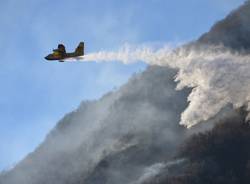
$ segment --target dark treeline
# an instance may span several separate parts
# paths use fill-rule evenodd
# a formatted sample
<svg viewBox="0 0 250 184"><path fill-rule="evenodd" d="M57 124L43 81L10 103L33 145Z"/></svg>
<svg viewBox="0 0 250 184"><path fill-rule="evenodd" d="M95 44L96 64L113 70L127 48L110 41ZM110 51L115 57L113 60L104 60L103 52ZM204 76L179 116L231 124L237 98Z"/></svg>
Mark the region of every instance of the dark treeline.
<svg viewBox="0 0 250 184"><path fill-rule="evenodd" d="M170 184L250 184L250 126L248 122L245 122L245 116L243 115L240 117L234 118L226 120L218 124L211 130L191 136L183 145L180 149L178 156L181 158L185 157L188 161L188 162L180 166L175 174L163 173L161 179L157 178L153 179L150 183L165 184L165 183Z"/></svg>

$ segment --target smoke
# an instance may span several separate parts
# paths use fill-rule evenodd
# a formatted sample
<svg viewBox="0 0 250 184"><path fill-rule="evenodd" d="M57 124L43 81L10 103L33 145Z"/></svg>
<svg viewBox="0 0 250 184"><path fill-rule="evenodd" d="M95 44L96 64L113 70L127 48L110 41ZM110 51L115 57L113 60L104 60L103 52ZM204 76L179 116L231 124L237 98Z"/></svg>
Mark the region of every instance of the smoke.
<svg viewBox="0 0 250 184"><path fill-rule="evenodd" d="M166 165L163 163L159 163L155 164L149 167L144 169L144 174L138 179L139 180L133 183L134 184L140 184L144 182L149 180L149 179L153 178L159 174L161 170L162 171L165 167Z"/></svg>
<svg viewBox="0 0 250 184"><path fill-rule="evenodd" d="M185 162L187 160L183 158L181 159L179 159L171 161L164 163L157 163L145 168L143 173L141 177L135 182L131 183L134 184L142 184L149 181L153 179L162 173L167 174L167 172L168 168L172 166L181 164Z"/></svg>
<svg viewBox="0 0 250 184"><path fill-rule="evenodd" d="M163 158L167 159L174 154L176 147L181 143L185 136L184 129L178 125L180 114L188 104L185 101L189 90L181 91L175 91L176 84L172 80L175 74L174 70L164 67L150 67L145 71L136 75L130 79L128 83L117 90L106 95L96 101L84 102L74 111L64 117L50 133L45 140L34 152L29 155L13 169L6 173L0 174L0 183L10 184L21 183L29 184L40 183L54 184L57 183L63 184L70 183L83 183L87 184L100 183L98 179L108 178L106 183L117 183L121 184L130 183L138 178L145 167L160 162Z"/></svg>
<svg viewBox="0 0 250 184"><path fill-rule="evenodd" d="M198 46L184 47L177 49L167 46L157 50L149 47L135 47L126 45L119 50L111 52L102 51L84 56L84 62L101 62L118 61L127 64L135 62L142 61L150 65L166 66L178 70L175 80L178 84L176 89L180 90L186 87L192 88L192 90L188 97L189 104L182 114L180 124L184 125L189 128L203 121L205 121L213 117L228 104L232 104L235 109L245 105L249 110L250 90L250 86L249 82L250 78L250 57L247 55L242 55L239 53L228 50L222 46Z"/></svg>

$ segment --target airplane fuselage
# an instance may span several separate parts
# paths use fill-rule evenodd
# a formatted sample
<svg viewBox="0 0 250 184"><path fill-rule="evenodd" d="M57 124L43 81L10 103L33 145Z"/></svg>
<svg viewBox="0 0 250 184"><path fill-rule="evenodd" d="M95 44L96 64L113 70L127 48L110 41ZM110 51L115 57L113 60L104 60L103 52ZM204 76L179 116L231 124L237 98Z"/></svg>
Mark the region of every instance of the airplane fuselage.
<svg viewBox="0 0 250 184"><path fill-rule="evenodd" d="M78 55L74 53L67 53L63 55L60 55L50 54L45 57L46 60L57 60L61 62L65 62L62 60L71 59L77 59L81 56L83 56L83 53L82 55Z"/></svg>
<svg viewBox="0 0 250 184"><path fill-rule="evenodd" d="M67 53L64 45L63 44L59 44L57 49L53 49L53 53L50 54L45 57L46 60L57 60L61 62L63 62L68 59L76 59L76 60L80 59L80 57L84 55L84 42L80 42L76 49L75 48L75 52L69 53Z"/></svg>

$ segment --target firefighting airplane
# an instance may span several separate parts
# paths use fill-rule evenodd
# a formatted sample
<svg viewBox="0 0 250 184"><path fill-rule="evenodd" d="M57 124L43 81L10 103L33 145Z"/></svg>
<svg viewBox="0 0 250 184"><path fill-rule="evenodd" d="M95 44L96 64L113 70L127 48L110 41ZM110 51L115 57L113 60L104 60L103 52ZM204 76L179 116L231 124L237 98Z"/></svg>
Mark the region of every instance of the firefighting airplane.
<svg viewBox="0 0 250 184"><path fill-rule="evenodd" d="M77 47L74 52L70 53L66 53L66 50L64 45L63 44L59 44L57 49L54 49L52 54L47 55L45 58L47 60L56 60L60 62L63 62L67 60L65 59L79 59L79 57L84 55L84 42L80 42L78 46Z"/></svg>

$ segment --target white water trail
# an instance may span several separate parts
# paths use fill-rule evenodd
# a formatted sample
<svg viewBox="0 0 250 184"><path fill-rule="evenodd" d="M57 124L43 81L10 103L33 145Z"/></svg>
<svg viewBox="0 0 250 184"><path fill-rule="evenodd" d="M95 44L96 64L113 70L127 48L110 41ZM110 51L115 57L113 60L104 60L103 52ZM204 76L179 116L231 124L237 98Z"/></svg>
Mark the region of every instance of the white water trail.
<svg viewBox="0 0 250 184"><path fill-rule="evenodd" d="M178 82L176 90L180 90L186 87L191 87L192 91L188 97L189 105L182 114L180 124L190 127L214 117L222 108L231 103L236 109L242 106L246 106L248 111L250 108L250 59L249 55L242 55L238 53L233 53L219 46L217 47L207 46L203 48L182 48L176 49L169 47L164 47L158 50L147 47L131 47L127 45L126 46L117 51L104 51L88 54L82 58L84 62L105 62L116 61L128 64L141 61L151 65L167 66L178 70L175 80Z"/></svg>

